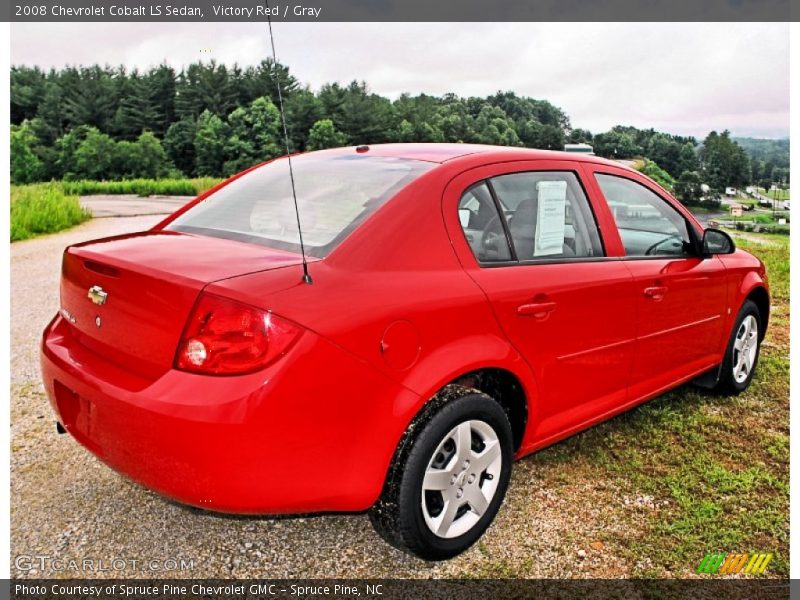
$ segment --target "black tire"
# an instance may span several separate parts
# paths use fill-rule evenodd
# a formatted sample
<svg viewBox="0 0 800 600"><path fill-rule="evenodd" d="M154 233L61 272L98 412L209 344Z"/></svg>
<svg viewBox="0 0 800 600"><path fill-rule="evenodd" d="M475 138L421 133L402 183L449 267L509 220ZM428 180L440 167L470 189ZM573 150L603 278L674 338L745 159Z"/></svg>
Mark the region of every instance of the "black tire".
<svg viewBox="0 0 800 600"><path fill-rule="evenodd" d="M724 395L736 395L747 389L751 382L757 367L760 351L761 342L763 338L762 320L757 304L747 299L741 307L733 326L726 349L724 359L721 367L719 379L712 391ZM754 318L758 328L755 337L755 357L752 362L752 366L744 379L738 380L734 373L734 367L738 362L739 352L735 346L738 337L741 333L743 323L750 317Z"/></svg>
<svg viewBox="0 0 800 600"><path fill-rule="evenodd" d="M394 455L380 499L369 512L371 522L378 533L393 546L427 560L444 560L462 553L480 538L493 520L504 498L509 482L513 454L512 431L507 415L499 404L486 394L458 386L448 386L425 407L408 428ZM496 477L486 470L464 467L463 456L455 445L455 438L448 435L465 422L470 427L489 426L497 438L489 443L500 447L500 457L492 462ZM469 506L460 506L452 524L467 516L455 531L477 519L465 532L454 537L439 537L426 522L433 512L430 502L446 505L445 494L461 493L465 499L477 486L479 490L495 489L480 515ZM436 492L423 492L423 480L429 467L434 468L437 460L443 460L441 469L456 481L436 499ZM470 433L470 450L482 452L487 448L476 429L467 429ZM453 444L451 457L444 458L442 453L447 444ZM481 459L474 453L474 463ZM460 499L454 506L466 500Z"/></svg>

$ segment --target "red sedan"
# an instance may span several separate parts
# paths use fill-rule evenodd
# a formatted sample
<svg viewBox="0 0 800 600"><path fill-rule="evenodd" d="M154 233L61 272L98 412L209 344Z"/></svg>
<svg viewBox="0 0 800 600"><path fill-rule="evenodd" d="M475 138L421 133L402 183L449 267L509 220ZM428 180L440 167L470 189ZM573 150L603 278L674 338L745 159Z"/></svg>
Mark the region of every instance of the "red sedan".
<svg viewBox="0 0 800 600"><path fill-rule="evenodd" d="M233 513L269 514L369 510L374 526L387 541L427 559L449 558L471 546L490 525L507 491L511 462L691 380L727 394L743 391L752 380L770 312L765 266L719 230L704 229L688 211L651 180L619 164L586 155L473 145L402 144L321 151L293 157L297 215L285 157L250 169L200 197L149 231L73 245L64 251L60 312L45 329L41 357L43 379L60 426L115 470L167 496L198 507ZM304 279L297 220L301 221L310 278Z"/></svg>

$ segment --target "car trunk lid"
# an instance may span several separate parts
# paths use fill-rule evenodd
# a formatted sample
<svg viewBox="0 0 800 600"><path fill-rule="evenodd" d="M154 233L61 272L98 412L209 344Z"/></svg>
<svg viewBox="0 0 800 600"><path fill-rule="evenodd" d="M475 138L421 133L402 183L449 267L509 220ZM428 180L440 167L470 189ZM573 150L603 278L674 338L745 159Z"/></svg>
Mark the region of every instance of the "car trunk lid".
<svg viewBox="0 0 800 600"><path fill-rule="evenodd" d="M71 323L74 334L80 343L127 369L154 379L172 366L177 346L188 315L201 290L209 283L250 273L301 264L300 256L292 253L230 240L165 231L154 231L99 240L68 247L63 256L61 287L61 315Z"/></svg>

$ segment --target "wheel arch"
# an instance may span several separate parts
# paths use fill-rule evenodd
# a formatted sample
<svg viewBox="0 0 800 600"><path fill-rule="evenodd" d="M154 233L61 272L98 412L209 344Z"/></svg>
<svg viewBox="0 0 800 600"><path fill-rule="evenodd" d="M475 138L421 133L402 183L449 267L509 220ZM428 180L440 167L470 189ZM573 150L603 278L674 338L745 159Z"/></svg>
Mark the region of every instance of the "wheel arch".
<svg viewBox="0 0 800 600"><path fill-rule="evenodd" d="M761 320L761 326L759 334L761 340L763 340L768 326L770 310L770 300L769 293L763 285L754 285L746 294L743 301L751 300L757 306Z"/></svg>
<svg viewBox="0 0 800 600"><path fill-rule="evenodd" d="M528 420L528 398L522 383L514 373L506 369L490 367L472 370L457 377L447 384L461 386L481 391L498 402L506 414L512 429L514 452L518 451L522 444L527 426Z"/></svg>
<svg viewBox="0 0 800 600"><path fill-rule="evenodd" d="M534 406L531 400L535 395L535 385L531 373L523 359L514 353L513 360L489 360L481 362L472 361L468 364L442 372L430 386L420 394L421 401L415 408L404 431L408 429L429 406L440 397L445 390L452 386L457 386L469 389L475 389L486 394L498 402L507 414L512 429L514 450L518 451L522 445L528 426L534 415Z"/></svg>

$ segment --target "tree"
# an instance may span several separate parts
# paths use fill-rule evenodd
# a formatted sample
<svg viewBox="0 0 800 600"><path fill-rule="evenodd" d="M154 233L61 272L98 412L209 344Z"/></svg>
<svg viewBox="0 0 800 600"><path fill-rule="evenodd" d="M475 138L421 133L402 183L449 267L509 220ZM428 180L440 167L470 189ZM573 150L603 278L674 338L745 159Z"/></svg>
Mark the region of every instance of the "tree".
<svg viewBox="0 0 800 600"><path fill-rule="evenodd" d="M90 179L99 180L114 179L114 170L116 158L116 142L108 135L99 131L95 128L89 128L85 138L80 143L74 153L74 176L78 179Z"/></svg>
<svg viewBox="0 0 800 600"><path fill-rule="evenodd" d="M294 150L305 150L307 146L308 135L312 127L316 122L324 117L324 111L322 103L308 87L294 91L285 101L285 107L287 114L287 124L292 145Z"/></svg>
<svg viewBox="0 0 800 600"><path fill-rule="evenodd" d="M56 139L64 134L64 126L62 102L62 93L61 88L58 84L51 82L46 82L44 89L44 93L38 108L36 120L38 121L37 130L37 136L42 143L49 146L53 145Z"/></svg>
<svg viewBox="0 0 800 600"><path fill-rule="evenodd" d="M593 144L593 136L591 132L584 129L576 128L571 131L568 137L568 143L580 143Z"/></svg>
<svg viewBox="0 0 800 600"><path fill-rule="evenodd" d="M225 145L224 155L226 159L223 165L223 171L224 175L230 175L260 162L277 156L281 153L280 144L280 134L281 123L279 110L267 97L255 99L247 108L241 107L236 109L229 115L228 122L229 133Z"/></svg>
<svg viewBox="0 0 800 600"><path fill-rule="evenodd" d="M563 131L558 127L551 125L545 125L535 120L531 120L524 124L519 133L519 136L526 147L543 149L560 150L564 150L565 138Z"/></svg>
<svg viewBox="0 0 800 600"><path fill-rule="evenodd" d="M335 127L346 134L354 143L359 144L377 143L386 141L389 129L387 125L393 121L392 103L387 99L369 92L365 82L352 81L347 88L343 88L336 83L323 87L319 94L320 99L325 109L325 115L334 123Z"/></svg>
<svg viewBox="0 0 800 600"><path fill-rule="evenodd" d="M651 178L668 191L672 190L675 183L675 181L673 177L652 160L645 159L643 165L640 169L641 172Z"/></svg>
<svg viewBox="0 0 800 600"><path fill-rule="evenodd" d="M619 159L622 158L632 158L643 153L642 147L638 145L634 136L630 133L613 129L606 133L599 134L594 137L594 142L593 146L596 154L603 157Z"/></svg>
<svg viewBox="0 0 800 600"><path fill-rule="evenodd" d="M160 120L156 110L152 89L148 81L140 76L136 70L124 80L120 94L121 100L114 116L114 129L118 137L129 140L136 139L141 132L154 125L159 126Z"/></svg>
<svg viewBox="0 0 800 600"><path fill-rule="evenodd" d="M32 150L36 142L36 137L31 131L28 121L24 121L21 126L12 125L10 136L10 173L12 183L22 184L39 181L43 170L42 162Z"/></svg>
<svg viewBox="0 0 800 600"><path fill-rule="evenodd" d="M323 119L316 122L312 127L309 133L307 147L308 150L316 150L343 146L347 143L347 139L345 135L337 130L330 119Z"/></svg>
<svg viewBox="0 0 800 600"><path fill-rule="evenodd" d="M221 118L227 116L236 106L237 101L233 84L226 66L217 64L213 59L209 64L193 63L178 75L176 86L175 111L179 117L197 117L206 110Z"/></svg>
<svg viewBox="0 0 800 600"><path fill-rule="evenodd" d="M727 186L742 187L750 181L751 177L749 159L741 147L730 139L730 133L726 130L722 134L712 131L706 138L700 151L700 157L704 179L715 193L722 193Z"/></svg>
<svg viewBox="0 0 800 600"><path fill-rule="evenodd" d="M186 117L173 123L166 132L163 142L163 146L166 153L171 162L183 173L188 176L194 176L195 172L195 163L196 155L195 150L196 122L190 117Z"/></svg>
<svg viewBox="0 0 800 600"><path fill-rule="evenodd" d="M20 124L37 116L40 103L46 85L44 73L37 67L32 68L23 66L15 67L11 67L10 90L11 124Z"/></svg>
<svg viewBox="0 0 800 600"><path fill-rule="evenodd" d="M663 169L672 176L677 176L683 171L681 163L681 154L682 146L670 136L662 133L657 133L650 137L645 149L645 155L650 159L656 162Z"/></svg>
<svg viewBox="0 0 800 600"><path fill-rule="evenodd" d="M416 132L412 123L405 119L403 119L395 131L393 132L392 137L395 141L403 143L416 141Z"/></svg>
<svg viewBox="0 0 800 600"><path fill-rule="evenodd" d="M701 204L702 193L702 180L700 174L696 171L685 171L680 176L674 186L674 191L676 196L684 205L688 206Z"/></svg>
<svg viewBox="0 0 800 600"><path fill-rule="evenodd" d="M142 133L135 142L124 141L118 142L115 152L116 158L115 173L117 177L125 179L130 178L147 178L154 179L165 177L169 172L172 166L160 142L152 132L147 131Z"/></svg>
<svg viewBox="0 0 800 600"><path fill-rule="evenodd" d="M473 126L474 130L473 137L475 142L488 144L508 146L520 146L521 143L516 131L512 120L508 118L503 109L489 104L484 104L474 122Z"/></svg>
<svg viewBox="0 0 800 600"><path fill-rule="evenodd" d="M393 103L392 108L395 124L391 128L388 136L390 140L401 142L444 142L445 137L441 128L441 101L435 97L423 94L413 97L408 94L404 94Z"/></svg>
<svg viewBox="0 0 800 600"><path fill-rule="evenodd" d="M148 72L145 78L145 83L148 88L152 114L154 115L153 121L147 125L148 129L152 130L157 137L163 137L170 125L175 121L176 74L173 68L165 64L161 64Z"/></svg>
<svg viewBox="0 0 800 600"><path fill-rule="evenodd" d="M696 151L695 146L692 142L686 142L681 147L678 160L678 170L679 174L689 171L699 171L699 163Z"/></svg>
<svg viewBox="0 0 800 600"><path fill-rule="evenodd" d="M114 81L111 70L96 65L89 67L84 67L80 69L68 68L63 71L59 79L62 90L62 106L64 119L68 126L72 128L82 125L88 125L106 133L112 131L113 119L118 103L117 85ZM124 78L124 73L117 73L118 80Z"/></svg>
<svg viewBox="0 0 800 600"><path fill-rule="evenodd" d="M278 92L278 84L280 84L281 93L285 102L291 98L300 87L298 81L290 72L288 67L280 63L275 63L271 58L267 58L254 67L249 67L239 76L240 95L240 103L248 104L257 98L268 97L276 107L279 103Z"/></svg>
<svg viewBox="0 0 800 600"><path fill-rule="evenodd" d="M225 159L225 147L228 134L228 126L216 115L206 110L198 117L194 144L196 159L196 166L197 174L201 176L219 176L223 174L223 166Z"/></svg>

